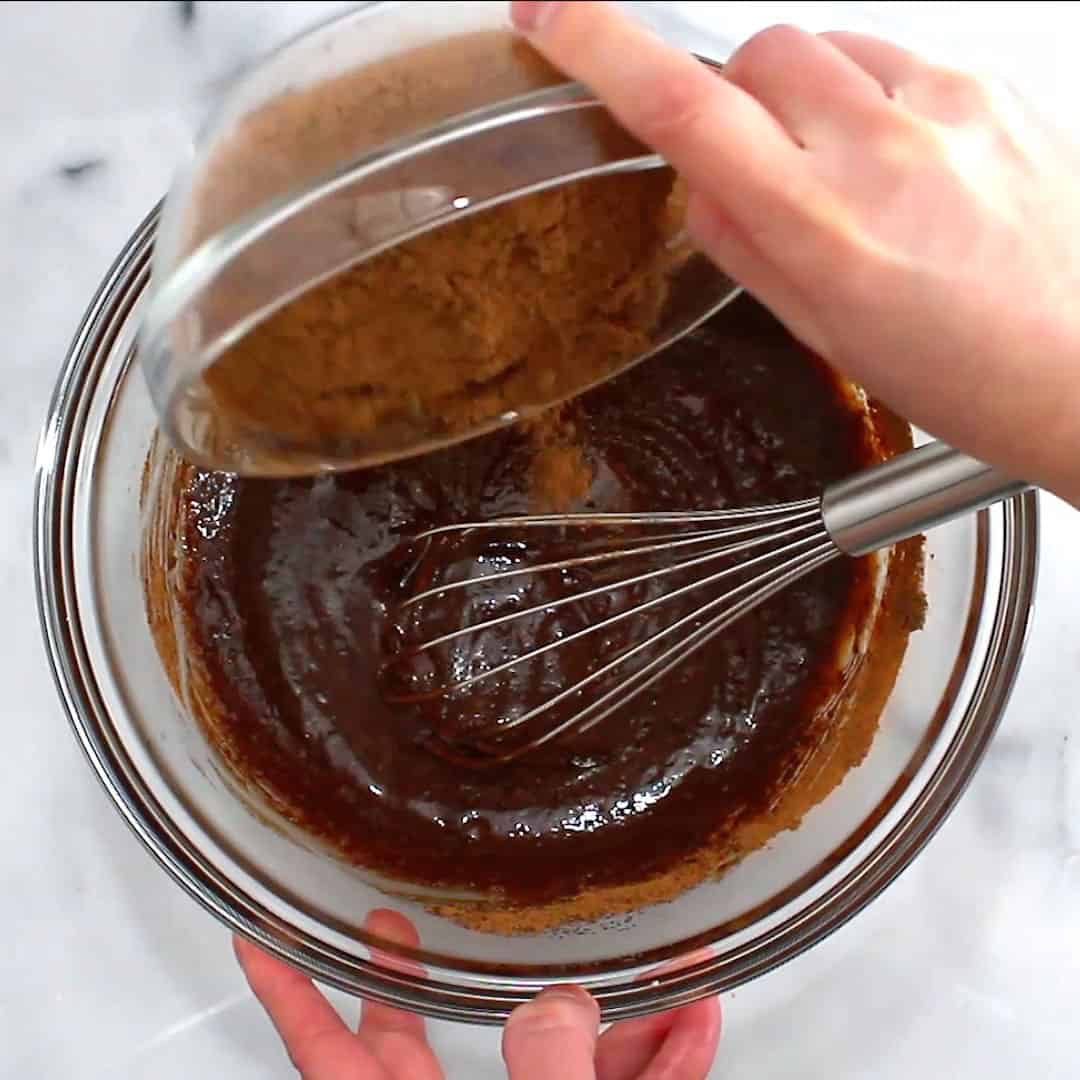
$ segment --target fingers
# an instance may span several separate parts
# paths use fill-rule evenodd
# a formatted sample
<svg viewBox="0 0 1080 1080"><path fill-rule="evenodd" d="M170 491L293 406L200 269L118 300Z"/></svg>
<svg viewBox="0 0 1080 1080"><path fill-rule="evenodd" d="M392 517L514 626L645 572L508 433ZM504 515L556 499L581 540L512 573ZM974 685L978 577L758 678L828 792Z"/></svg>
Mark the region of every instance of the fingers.
<svg viewBox="0 0 1080 1080"><path fill-rule="evenodd" d="M919 116L945 124L961 124L987 111L988 91L978 80L965 73L931 64L906 49L867 35L841 32L827 32L821 36L877 80L893 100Z"/></svg>
<svg viewBox="0 0 1080 1080"><path fill-rule="evenodd" d="M240 938L234 938L234 949L251 989L266 1011L278 1032L293 1063L305 1080L377 1080L385 1075L381 1068L357 1042L331 1005L307 977Z"/></svg>
<svg viewBox="0 0 1080 1080"><path fill-rule="evenodd" d="M596 1056L596 1080L665 1080L675 1076L681 1080L704 1080L714 1061L719 1041L721 1020L719 1000L715 997L669 1012L613 1025L599 1039Z"/></svg>
<svg viewBox="0 0 1080 1080"><path fill-rule="evenodd" d="M553 987L543 991L533 1000L519 1007L511 1014L503 1034L502 1053L511 1080L548 1080L554 1076L562 1080L595 1080L594 1060L599 1026L599 1006L584 990L574 987Z"/></svg>
<svg viewBox="0 0 1080 1080"><path fill-rule="evenodd" d="M361 1016L358 1034L371 1038L389 1031L405 1032L421 1039L426 1038L424 1019L418 1015L365 999L361 1008ZM375 909L368 914L363 927L371 935L392 944L415 948L419 947L419 937L413 924L403 915L390 909ZM421 974L422 970L419 965L377 948L372 948L372 960L388 969L410 974Z"/></svg>
<svg viewBox="0 0 1080 1080"><path fill-rule="evenodd" d="M817 308L773 259L765 255L761 249L722 208L697 192L690 192L686 222L689 233L695 245L729 276L753 296L768 307L802 343L820 355L828 356L828 338L816 323Z"/></svg>
<svg viewBox="0 0 1080 1080"><path fill-rule="evenodd" d="M720 1030L720 1008L718 998L713 998L687 1007L612 1025L598 1040L596 1066L598 1080L662 1080L668 1076L688 1080L707 1073L715 1056ZM701 949L654 969L655 974L691 968L713 956L712 949ZM679 1050L688 1038L690 1046L696 1041L700 1043L705 1063L704 1072L694 1072L701 1062L687 1058ZM654 1062L673 1071L658 1074L653 1068ZM673 1041L673 1050L663 1050L669 1041Z"/></svg>
<svg viewBox="0 0 1080 1080"><path fill-rule="evenodd" d="M724 77L761 102L801 146L813 149L817 143L835 138L838 133L857 134L866 129L892 108L879 81L844 52L822 38L791 26L775 26L753 36L735 52L724 68Z"/></svg>
<svg viewBox="0 0 1080 1080"><path fill-rule="evenodd" d="M637 1080L656 1054L675 1020L676 1013L672 1010L614 1024L599 1037L595 1058L596 1080Z"/></svg>
<svg viewBox="0 0 1080 1080"><path fill-rule="evenodd" d="M539 23L528 20L528 5L514 4L513 13L519 27L527 33L532 44L556 66L590 86L628 130L661 153L687 180L690 186L711 195L750 233L775 232L791 244L812 217L816 203L805 156L778 120L750 94L713 72L682 50L669 46L608 3L578 2L551 5Z"/></svg>
<svg viewBox="0 0 1080 1080"><path fill-rule="evenodd" d="M921 59L906 49L868 35L848 32L837 31L821 33L820 37L848 57L877 81L890 98L898 88L911 80L925 65Z"/></svg>
<svg viewBox="0 0 1080 1080"><path fill-rule="evenodd" d="M674 1021L655 1056L641 1073L638 1080L669 1080L672 1076L682 1080L706 1080L716 1056L721 1032L721 1012L718 998L712 997L677 1010Z"/></svg>
<svg viewBox="0 0 1080 1080"><path fill-rule="evenodd" d="M443 1074L437 1059L427 1040L425 1020L420 1016L397 1008L364 999L357 1037L385 1067L389 1075L407 1077L411 1080L438 1080ZM400 913L389 909L375 909L368 914L363 928L373 936L389 943L411 948L418 948L419 937L413 923ZM372 948L372 959L385 968L409 974L422 974L421 965L383 950Z"/></svg>

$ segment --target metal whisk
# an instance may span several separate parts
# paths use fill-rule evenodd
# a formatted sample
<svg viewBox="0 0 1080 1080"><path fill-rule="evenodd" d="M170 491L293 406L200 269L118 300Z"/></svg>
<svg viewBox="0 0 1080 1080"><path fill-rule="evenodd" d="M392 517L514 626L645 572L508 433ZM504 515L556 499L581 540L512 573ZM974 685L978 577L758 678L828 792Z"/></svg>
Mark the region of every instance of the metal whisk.
<svg viewBox="0 0 1080 1080"><path fill-rule="evenodd" d="M556 514L470 522L433 529L416 537L408 597L397 614L400 643L386 670L396 676L385 685L389 699L451 706L442 713L465 717L461 727L433 735L442 754L471 767L505 764L552 742L584 734L683 663L685 659L764 601L835 558L864 555L1023 491L1028 487L940 443L930 443L830 486L820 498L750 509L638 514ZM553 663L571 644L595 642L586 667L567 684L557 682L564 670ZM506 682L502 703L489 713L475 709L478 686ZM543 700L529 708L506 708L520 690L527 669ZM547 640L537 640L536 626L556 620ZM549 545L539 557L534 552L538 535ZM430 635L432 620L453 629ZM494 658L484 643L496 642ZM637 637L626 629L645 627Z"/></svg>

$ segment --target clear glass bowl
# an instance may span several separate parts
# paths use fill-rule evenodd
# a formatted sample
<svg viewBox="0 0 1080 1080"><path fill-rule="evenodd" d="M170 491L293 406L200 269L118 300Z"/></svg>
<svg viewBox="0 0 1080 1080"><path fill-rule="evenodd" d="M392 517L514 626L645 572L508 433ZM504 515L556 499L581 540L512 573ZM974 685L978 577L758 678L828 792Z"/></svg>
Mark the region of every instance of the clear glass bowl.
<svg viewBox="0 0 1080 1080"><path fill-rule="evenodd" d="M176 177L165 201L154 256L151 294L140 335L139 355L164 433L191 461L240 473L284 475L367 465L460 439L440 410L398 416L366 430L324 410L310 433L287 429L271 415L226 415L205 374L236 341L304 292L398 244L510 201L583 179L666 168L665 162L622 130L586 88L515 52L505 2L374 3L325 23L281 46L236 82L200 133L193 157ZM739 292L733 282L691 246L677 216L664 250L666 302L633 354L618 361L626 366L652 355L724 306ZM518 392L512 409L477 418L475 433L517 421L587 388L569 377Z"/></svg>
<svg viewBox="0 0 1080 1080"><path fill-rule="evenodd" d="M802 823L722 876L666 903L605 923L524 937L505 937L468 931L411 901L394 902L417 925L423 949L408 956L424 967L401 966L401 950L373 940L360 929L367 913L389 901L361 872L295 841L251 814L236 796L196 726L179 712L146 623L139 565L143 468L158 424L135 358L134 341L145 297L157 218L155 211L130 240L93 302L63 368L41 442L37 470L35 537L37 583L42 626L59 693L89 761L125 819L166 871L220 921L330 985L442 1018L495 1023L546 982L574 979L596 994L609 1020L676 1006L757 977L820 941L881 892L908 864L944 820L971 777L998 723L1013 684L1028 627L1036 575L1037 501L1032 493L934 532L928 537L927 588L930 604L926 628L913 636L870 754Z"/></svg>

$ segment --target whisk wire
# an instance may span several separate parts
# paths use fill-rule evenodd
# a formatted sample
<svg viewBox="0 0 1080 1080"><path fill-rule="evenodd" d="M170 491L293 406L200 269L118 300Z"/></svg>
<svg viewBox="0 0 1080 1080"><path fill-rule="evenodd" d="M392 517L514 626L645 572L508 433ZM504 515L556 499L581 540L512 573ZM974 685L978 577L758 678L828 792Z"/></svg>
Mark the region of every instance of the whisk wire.
<svg viewBox="0 0 1080 1080"><path fill-rule="evenodd" d="M540 657L545 653L565 646L667 603L676 598L706 588L734 575L779 558L806 554L806 544L822 536L820 525L809 524L769 538L772 542L813 528L809 535L703 578L667 592L558 638L441 689L440 693L455 693ZM432 639L408 653L413 656L467 635L489 630L495 626L611 592L613 585L604 584L580 593L575 593L467 626ZM716 552L711 552L620 581L617 588L621 589L743 552L753 542L743 541ZM538 707L542 711L588 685L607 670L603 668L558 693L556 697ZM535 710L500 725L502 730L517 727L539 713ZM394 700L403 703L427 700L429 693L416 694L395 694ZM729 597L725 595L686 618L695 618L702 612ZM659 632L661 637L676 629L685 620L681 620ZM611 664L630 658L621 652ZM640 646L644 648L656 640L655 635Z"/></svg>
<svg viewBox="0 0 1080 1080"><path fill-rule="evenodd" d="M703 647L749 610L787 587L789 583L828 563L837 553L833 545L826 542L803 564L796 566L788 565L784 572L770 580L730 609L721 613L670 646L619 685L610 689L585 708L526 744L506 751L489 742L482 744L481 748L489 753L491 765L506 765L569 733L583 734L595 727L672 671L693 652ZM732 590L686 619L700 618L702 612L725 602L736 590ZM610 662L617 667L627 657L621 656ZM541 706L532 719L540 715L545 706Z"/></svg>
<svg viewBox="0 0 1080 1080"><path fill-rule="evenodd" d="M761 601L757 590L763 587L763 579L770 586L775 577L783 581L772 590L782 588L789 581L788 574L797 571L804 574L806 565L824 556L829 557L837 550L828 538L807 549L804 542L796 542L774 554L787 556L783 565L767 572L765 578L744 582L710 601L653 635L621 652L609 661L541 704L517 717L498 724L497 733L501 734L529 723L585 689L593 683L616 670L629 660L685 626L695 622L704 615L749 593L754 604ZM613 688L569 719L520 749L522 753L549 742L571 728L577 728L582 719L617 694L625 693L627 685L677 652L681 658L686 656L687 641L698 636L699 631L695 631L684 641L677 642L622 684ZM533 658L537 653L570 641L575 634L505 663L504 669ZM726 574L722 572L693 585L699 588ZM641 685L612 708L617 708L645 687ZM588 627L576 633L583 636L597 627ZM620 615L637 614L642 608L638 607ZM663 602L676 594L668 594L655 600ZM511 760L519 754L510 752L513 756L504 756L501 760ZM469 685L467 681L457 685L463 687ZM726 612L717 618L728 618Z"/></svg>
<svg viewBox="0 0 1080 1080"><path fill-rule="evenodd" d="M758 518L767 519L798 515L805 512L812 516L820 514L820 500L811 498L768 506L735 508L720 510L680 511L639 513L628 512L610 513L587 512L562 514L522 515L499 519L473 521L434 527L416 534L412 540L420 541L443 534L480 530L504 530L508 528L561 528L567 525L590 527L669 524L695 524L708 523L725 524L737 519Z"/></svg>
<svg viewBox="0 0 1080 1080"><path fill-rule="evenodd" d="M573 718L577 733L585 733L667 674L690 653L707 643L748 611L785 588L793 581L829 562L839 553L831 542L824 542L811 552L797 565L785 564L783 572L758 582L760 588L750 593L728 610L714 617L704 625L670 646L658 657L628 678L627 682L609 692L614 694L621 690L626 695L595 716L585 721L589 713L603 703L603 697ZM705 611L733 598L738 591L734 589L711 605L707 605L693 615L698 618ZM636 681L661 664L661 668L643 682L635 685Z"/></svg>
<svg viewBox="0 0 1080 1080"><path fill-rule="evenodd" d="M782 518L781 522L771 521L723 528L690 536L680 533L629 539L618 549L539 564L523 566L483 575L479 578L445 583L427 589L411 597L402 604L403 610L416 605L429 598L476 586L479 581L490 583L556 570L573 569L634 555L640 556L700 545L718 540L762 533L766 530L775 530L778 524L793 527L801 522L810 527L819 516L811 510ZM451 528L463 532L482 527L486 522L455 527L445 527L418 536L414 542L429 540L436 535L447 532ZM757 543L774 540L786 534L771 531ZM527 524L529 519L510 519L509 523L516 527L522 520ZM568 520L576 515L563 515Z"/></svg>

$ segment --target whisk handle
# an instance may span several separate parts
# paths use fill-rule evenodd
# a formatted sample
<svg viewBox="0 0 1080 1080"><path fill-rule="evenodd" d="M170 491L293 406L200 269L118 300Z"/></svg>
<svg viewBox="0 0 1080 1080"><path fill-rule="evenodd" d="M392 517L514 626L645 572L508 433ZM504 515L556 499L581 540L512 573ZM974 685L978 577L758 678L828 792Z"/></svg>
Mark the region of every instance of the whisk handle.
<svg viewBox="0 0 1080 1080"><path fill-rule="evenodd" d="M838 548L853 556L863 555L925 531L933 527L1025 491L1031 485L1008 477L994 468L965 455L940 442L931 442L827 487L822 499L823 522Z"/></svg>

